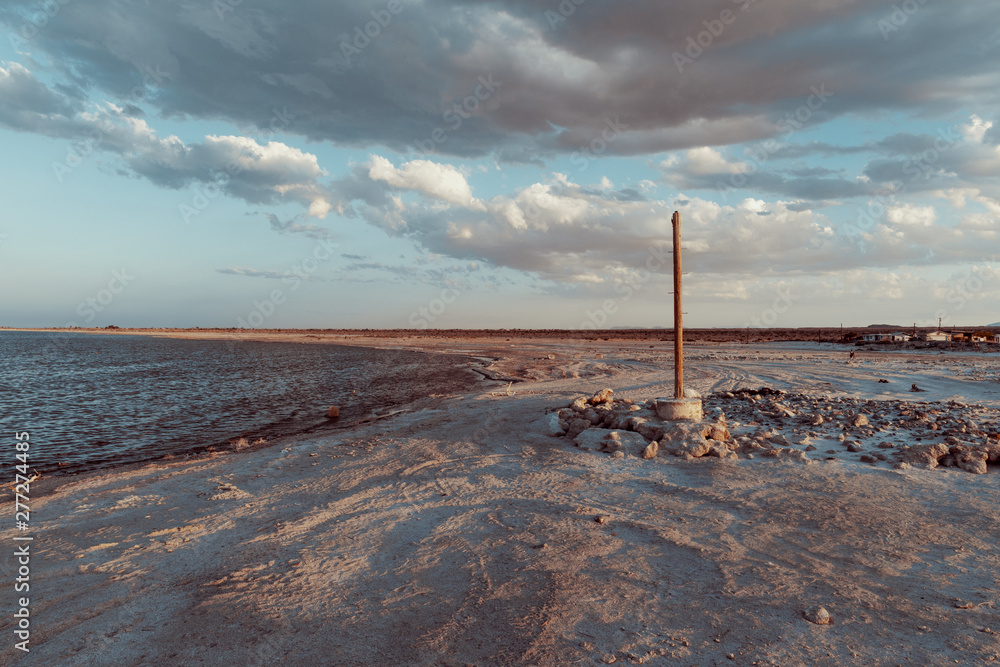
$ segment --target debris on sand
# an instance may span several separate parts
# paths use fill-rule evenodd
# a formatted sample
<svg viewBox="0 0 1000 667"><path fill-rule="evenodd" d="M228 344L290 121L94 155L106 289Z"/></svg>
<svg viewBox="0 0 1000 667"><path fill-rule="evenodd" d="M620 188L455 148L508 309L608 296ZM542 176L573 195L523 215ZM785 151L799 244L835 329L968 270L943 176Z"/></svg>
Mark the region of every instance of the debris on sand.
<svg viewBox="0 0 1000 667"><path fill-rule="evenodd" d="M910 390L912 392L923 392L928 391L918 387L916 383L913 383Z"/></svg>
<svg viewBox="0 0 1000 667"><path fill-rule="evenodd" d="M787 393L765 387L712 394L704 398L705 412L715 420L671 422L657 417L654 398L638 403L628 399L614 399L612 389L604 389L593 396L576 398L566 407L553 409L540 420L536 430L554 437L565 437L585 451L605 453L615 458L666 459L745 459L764 458L809 464L814 462L809 453L823 450L832 455L828 460L843 460L899 470L951 468L975 474L988 473L990 464L1000 464L1000 411L955 401L926 403ZM828 447L843 443L837 450Z"/></svg>
<svg viewBox="0 0 1000 667"><path fill-rule="evenodd" d="M832 624L832 618L827 610L821 606L813 606L806 609L803 613L804 618L810 622L819 625L823 625Z"/></svg>

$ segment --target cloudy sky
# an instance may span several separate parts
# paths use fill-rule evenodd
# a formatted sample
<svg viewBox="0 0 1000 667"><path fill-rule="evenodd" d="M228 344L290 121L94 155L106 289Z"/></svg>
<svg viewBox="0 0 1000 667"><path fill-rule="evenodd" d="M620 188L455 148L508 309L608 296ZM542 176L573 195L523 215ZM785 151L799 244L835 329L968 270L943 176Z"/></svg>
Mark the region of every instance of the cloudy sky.
<svg viewBox="0 0 1000 667"><path fill-rule="evenodd" d="M1000 322L1000 8L994 0L698 0L427 0L277 1L271 0L0 0L0 326L515 327L671 326L670 216L682 213L687 324L694 327L912 325Z"/></svg>

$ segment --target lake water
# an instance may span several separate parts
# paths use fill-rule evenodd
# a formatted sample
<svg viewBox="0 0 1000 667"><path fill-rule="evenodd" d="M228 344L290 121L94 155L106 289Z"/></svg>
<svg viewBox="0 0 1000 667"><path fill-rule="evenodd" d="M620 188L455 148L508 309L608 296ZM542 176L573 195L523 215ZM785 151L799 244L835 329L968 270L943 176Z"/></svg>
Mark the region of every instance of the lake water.
<svg viewBox="0 0 1000 667"><path fill-rule="evenodd" d="M434 393L452 393L471 388L479 377L468 369L469 357L315 344L188 340L142 336L0 331L0 433L12 443L14 431L30 432L30 466L45 474L67 474L228 446L237 437L274 439L281 436L322 431ZM341 418L337 423L325 418L329 405L341 405Z"/></svg>

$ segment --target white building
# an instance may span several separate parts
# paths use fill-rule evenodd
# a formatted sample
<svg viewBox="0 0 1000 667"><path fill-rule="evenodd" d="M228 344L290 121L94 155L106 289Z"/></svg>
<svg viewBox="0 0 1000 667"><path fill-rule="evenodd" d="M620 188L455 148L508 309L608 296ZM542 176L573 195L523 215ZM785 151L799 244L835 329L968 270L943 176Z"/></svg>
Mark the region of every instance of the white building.
<svg viewBox="0 0 1000 667"><path fill-rule="evenodd" d="M924 336L927 341L941 341L946 342L951 340L951 336L949 333L941 331L934 331L928 333Z"/></svg>
<svg viewBox="0 0 1000 667"><path fill-rule="evenodd" d="M911 336L902 332L897 332L895 333L875 333L863 334L863 340L866 342L905 342L910 340Z"/></svg>

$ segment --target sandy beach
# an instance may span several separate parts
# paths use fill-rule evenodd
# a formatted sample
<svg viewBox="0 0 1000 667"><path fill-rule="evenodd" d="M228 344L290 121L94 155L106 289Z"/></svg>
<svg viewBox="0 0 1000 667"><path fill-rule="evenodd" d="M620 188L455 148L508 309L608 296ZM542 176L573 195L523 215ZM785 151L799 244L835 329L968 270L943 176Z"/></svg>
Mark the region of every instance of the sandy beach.
<svg viewBox="0 0 1000 667"><path fill-rule="evenodd" d="M636 404L673 393L672 342L622 340L410 338L240 332L237 337L402 348L465 355L484 377L481 387L463 395L429 395L392 416L321 437L286 438L267 448L136 466L105 473L42 481L31 502L31 652L4 650L0 665L599 665L901 665L990 664L1000 658L1000 539L1000 477L995 463L978 475L957 467L899 466L902 446L943 442L987 442L1000 428L1000 357L973 353L863 352L849 362L847 346L809 343L699 343L686 346L687 385L704 395L707 420L726 416L734 457L612 456L545 433L546 416L604 388ZM803 617L814 606L827 608L833 623L817 625ZM732 392L760 386L782 391L777 397ZM17 561L8 550L0 566L12 581ZM8 613L0 625L12 646L15 621ZM872 424L856 428L850 420L860 413ZM174 335L213 337L232 334L185 332ZM2 537L9 546L16 533L8 525Z"/></svg>

